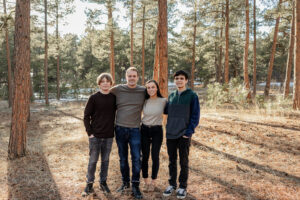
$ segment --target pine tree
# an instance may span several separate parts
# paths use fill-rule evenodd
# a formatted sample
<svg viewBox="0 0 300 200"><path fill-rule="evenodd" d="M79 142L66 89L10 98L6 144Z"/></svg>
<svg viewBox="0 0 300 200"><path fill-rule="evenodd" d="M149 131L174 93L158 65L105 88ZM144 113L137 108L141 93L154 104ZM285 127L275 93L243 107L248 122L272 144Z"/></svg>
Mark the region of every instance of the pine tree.
<svg viewBox="0 0 300 200"><path fill-rule="evenodd" d="M275 55L276 49L277 39L279 27L280 18L280 14L279 13L276 19L276 22L274 32L274 36L273 41L272 50L269 63L267 78L266 83L264 94L265 96L269 96L270 85L273 69ZM279 0L278 7L279 10L282 2L282 1L283 0Z"/></svg>
<svg viewBox="0 0 300 200"><path fill-rule="evenodd" d="M297 110L299 110L300 108L300 3L299 1L295 1L295 34L296 36L295 43L294 70L294 84L293 91L294 89L293 98L293 108Z"/></svg>
<svg viewBox="0 0 300 200"><path fill-rule="evenodd" d="M30 63L30 0L16 0L15 23L15 60L14 97L12 106L12 110L11 129L8 150L8 158L13 159L19 157L25 156L26 150L26 142L27 120L29 109L29 99Z"/></svg>
<svg viewBox="0 0 300 200"><path fill-rule="evenodd" d="M292 3L292 11L291 28L290 36L289 47L289 51L286 66L285 82L284 85L284 97L286 98L289 96L290 82L292 68L293 60L294 49L295 37L295 10L294 3Z"/></svg>

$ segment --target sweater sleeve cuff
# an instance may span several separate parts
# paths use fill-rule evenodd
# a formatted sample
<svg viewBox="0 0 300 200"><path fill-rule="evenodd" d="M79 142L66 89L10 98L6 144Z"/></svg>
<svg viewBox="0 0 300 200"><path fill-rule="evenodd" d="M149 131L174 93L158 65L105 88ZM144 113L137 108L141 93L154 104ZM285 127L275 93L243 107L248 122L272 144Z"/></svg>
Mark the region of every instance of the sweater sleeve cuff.
<svg viewBox="0 0 300 200"><path fill-rule="evenodd" d="M193 133L193 131L189 129L187 129L184 135L188 137L191 137Z"/></svg>

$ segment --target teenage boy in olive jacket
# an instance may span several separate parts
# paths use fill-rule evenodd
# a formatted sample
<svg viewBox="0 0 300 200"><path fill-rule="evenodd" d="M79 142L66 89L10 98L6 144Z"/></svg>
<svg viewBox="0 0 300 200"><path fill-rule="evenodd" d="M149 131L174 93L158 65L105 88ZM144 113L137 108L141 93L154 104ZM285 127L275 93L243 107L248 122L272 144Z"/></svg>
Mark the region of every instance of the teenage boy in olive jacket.
<svg viewBox="0 0 300 200"><path fill-rule="evenodd" d="M188 168L189 168L188 161L189 149L192 135L199 122L200 116L200 111L199 100L197 94L190 89L186 87L188 80L188 75L185 71L181 70L174 73L174 81L176 85L177 90L171 93L168 98L168 103L165 110L165 114L168 114L166 130L167 145L167 149L169 157L169 185L166 189L163 194L165 196L169 196L176 190L177 186L176 182L177 176L177 148L179 151L180 166L181 168L179 178L179 188L177 191L177 198L182 199L186 197L187 192Z"/></svg>

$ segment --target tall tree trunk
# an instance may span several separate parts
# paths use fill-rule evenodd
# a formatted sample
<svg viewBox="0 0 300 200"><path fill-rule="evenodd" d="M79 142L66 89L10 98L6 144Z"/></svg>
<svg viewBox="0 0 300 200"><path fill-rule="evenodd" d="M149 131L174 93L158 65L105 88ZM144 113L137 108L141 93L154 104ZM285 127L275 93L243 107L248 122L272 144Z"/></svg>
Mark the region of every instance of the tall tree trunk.
<svg viewBox="0 0 300 200"><path fill-rule="evenodd" d="M256 81L257 83L256 76L256 0L254 0L253 5L253 22L254 20L253 35L254 39L253 46L253 95L255 98L256 92Z"/></svg>
<svg viewBox="0 0 300 200"><path fill-rule="evenodd" d="M193 30L194 28L193 33L193 43L192 52L193 50L192 55L192 60L191 77L191 81L190 79L191 83L190 85L192 90L193 88L194 90L194 85L195 69L195 52L196 40L197 24L197 1L195 1L194 8L194 21Z"/></svg>
<svg viewBox="0 0 300 200"><path fill-rule="evenodd" d="M133 23L134 6L134 0L131 0L131 46L130 61L130 66L133 66L133 50L134 40L133 35L134 37L133 30L133 25L134 21Z"/></svg>
<svg viewBox="0 0 300 200"><path fill-rule="evenodd" d="M56 80L57 86L57 100L61 99L60 98L60 54L59 37L59 33L58 26L59 14L58 16L59 5L58 0L56 0L56 36L57 48L56 46L57 54L57 71L56 75L57 81Z"/></svg>
<svg viewBox="0 0 300 200"><path fill-rule="evenodd" d="M143 20L142 31L142 85L146 84L145 83L145 32L144 34L145 30L145 6L143 6L143 17L142 22Z"/></svg>
<svg viewBox="0 0 300 200"><path fill-rule="evenodd" d="M274 62L275 55L276 49L277 39L279 27L280 17L279 15L276 19L276 23L275 26L273 42L271 55L269 63L267 78L266 83L264 94L265 96L269 96L270 85L272 74ZM278 6L278 10L280 8L282 0L279 0Z"/></svg>
<svg viewBox="0 0 300 200"><path fill-rule="evenodd" d="M217 82L221 83L222 66L223 49L222 45L223 35L223 29L224 19L223 21L224 17L223 6L222 7L222 11L221 9L222 15L221 14L222 20L222 25L220 29L220 35L219 42L220 40L219 49L219 62L217 66L218 67L217 72L216 79L217 77Z"/></svg>
<svg viewBox="0 0 300 200"><path fill-rule="evenodd" d="M44 65L44 88L45 104L48 105L49 105L48 92L48 45L47 28L47 0L44 0L44 7L45 23L45 48Z"/></svg>
<svg viewBox="0 0 300 200"><path fill-rule="evenodd" d="M27 122L26 122L29 110L28 111L29 98L30 62L30 0L16 0L15 29L15 51L14 55L16 56L15 63L15 74L14 95L12 107L12 112L11 127L9 143L8 150L8 158L12 159L24 156L26 152L26 140Z"/></svg>
<svg viewBox="0 0 300 200"><path fill-rule="evenodd" d="M249 22L249 0L245 0L246 12L246 30L244 52L243 68L244 70L244 84L247 90L248 90L248 94L247 96L248 102L251 98L251 93L249 80L248 71L248 59L249 41Z"/></svg>
<svg viewBox="0 0 300 200"><path fill-rule="evenodd" d="M226 0L226 8L225 15L226 19L225 32L225 46L226 44L225 49L225 57L224 74L225 84L228 84L229 82L229 0Z"/></svg>
<svg viewBox="0 0 300 200"><path fill-rule="evenodd" d="M291 73L292 69L293 59L294 48L295 38L295 8L293 3L292 8L293 6L293 11L291 25L291 29L289 45L289 50L286 67L285 81L284 86L284 97L287 98L289 94L290 84Z"/></svg>
<svg viewBox="0 0 300 200"><path fill-rule="evenodd" d="M295 32L296 36L295 43L294 70L294 76L293 101L293 108L299 110L300 108L300 2L297 0L295 6Z"/></svg>
<svg viewBox="0 0 300 200"><path fill-rule="evenodd" d="M158 0L159 8L159 31L158 29L159 35L159 85L163 96L166 97L168 96L168 38L167 31L168 33L167 14L167 0Z"/></svg>
<svg viewBox="0 0 300 200"><path fill-rule="evenodd" d="M219 82L218 79L219 81L218 73L219 67L218 63L219 65L218 61L218 57L217 53L218 55L218 49L219 51L218 46L217 39L214 40L216 40L214 44L215 56L214 55L215 59L215 73L216 71L215 76L215 81L218 82ZM218 31L217 33L217 28L215 31L215 35L217 38Z"/></svg>
<svg viewBox="0 0 300 200"><path fill-rule="evenodd" d="M153 79L157 81L158 83L159 75L159 32L160 26L159 28L159 23L158 21L158 25L156 37L155 55L154 61L153 74Z"/></svg>
<svg viewBox="0 0 300 200"><path fill-rule="evenodd" d="M8 85L8 104L10 108L12 105L12 98L13 92L12 77L11 64L10 53L9 40L8 31L8 27L9 26L5 25L5 32L6 50L6 54L8 69L8 75L7 79ZM6 4L6 0L3 0L4 14L7 18ZM7 20L6 18L6 23L8 23Z"/></svg>
<svg viewBox="0 0 300 200"><path fill-rule="evenodd" d="M110 71L113 79L115 82L115 70L114 53L114 37L113 24L112 7L112 1L110 0L107 2L108 12L108 20L110 31Z"/></svg>

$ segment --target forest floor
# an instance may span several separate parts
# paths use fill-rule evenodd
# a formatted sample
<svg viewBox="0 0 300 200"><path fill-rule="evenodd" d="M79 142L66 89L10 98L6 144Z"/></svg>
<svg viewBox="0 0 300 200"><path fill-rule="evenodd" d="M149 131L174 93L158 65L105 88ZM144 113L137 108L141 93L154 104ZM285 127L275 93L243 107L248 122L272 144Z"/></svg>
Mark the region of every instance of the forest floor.
<svg viewBox="0 0 300 200"><path fill-rule="evenodd" d="M222 110L201 110L201 123L192 139L192 144L190 150L190 168L187 199L268 199L272 200L279 199L300 200L300 113L295 113L290 115L268 114L262 111L246 110ZM27 140L27 156L16 160L7 160L7 151L10 128L10 109L7 108L7 104L1 101L0 109L0 199L134 199L129 192L120 196L116 191L121 184L121 177L119 167L119 160L116 143L114 141L110 161L109 173L107 182L112 191L111 195L105 195L98 189L98 182L94 183L96 194L84 198L80 196L85 186L85 177L88 160L88 139L82 121L85 102L57 103L47 107L37 103L31 105L31 120L28 125ZM164 139L161 151L161 162L157 187L148 189L141 182L141 188L145 199L176 199L175 195L168 198L163 197L162 193L168 184L168 158ZM95 180L98 181L98 174Z"/></svg>

